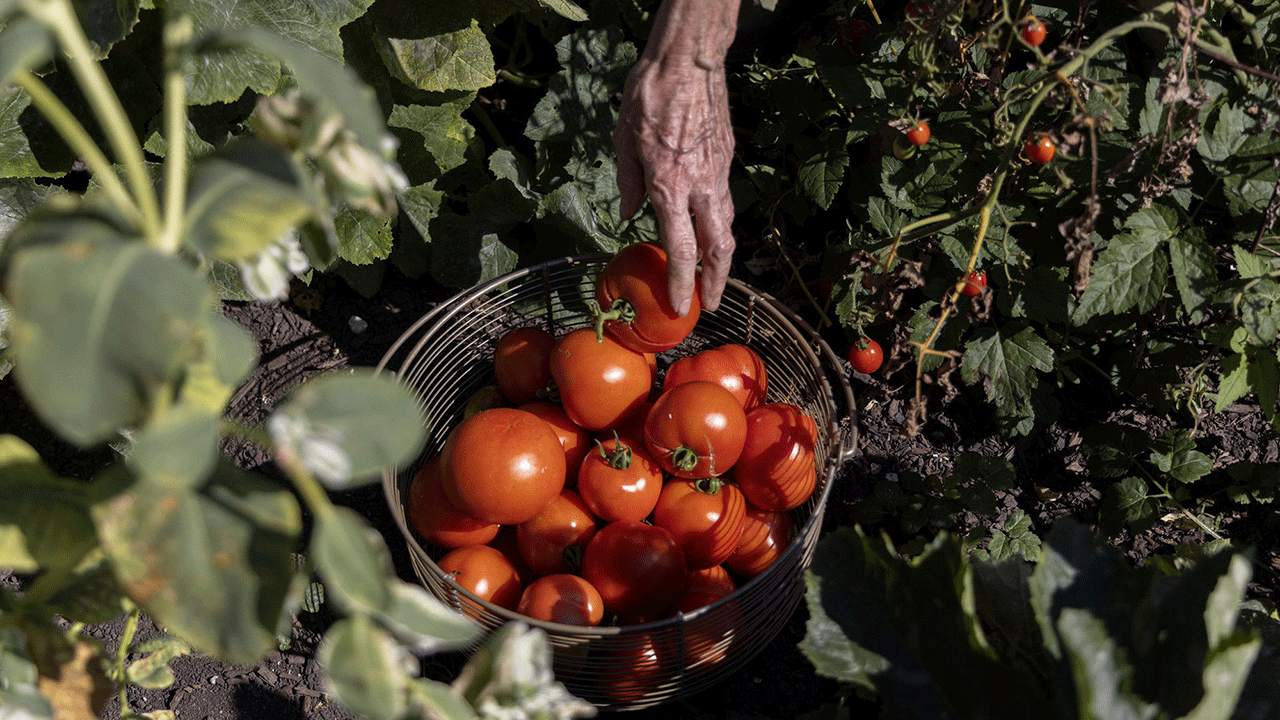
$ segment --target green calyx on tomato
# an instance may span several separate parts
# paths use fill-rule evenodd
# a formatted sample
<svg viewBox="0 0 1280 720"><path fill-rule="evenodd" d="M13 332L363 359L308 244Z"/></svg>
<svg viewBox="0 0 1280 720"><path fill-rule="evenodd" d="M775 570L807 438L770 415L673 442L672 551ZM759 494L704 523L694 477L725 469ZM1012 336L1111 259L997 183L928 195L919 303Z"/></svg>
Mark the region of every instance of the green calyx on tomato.
<svg viewBox="0 0 1280 720"><path fill-rule="evenodd" d="M720 492L725 483L721 478L715 477L709 477L696 479L693 484L695 489L699 492L710 495L714 495Z"/></svg>
<svg viewBox="0 0 1280 720"><path fill-rule="evenodd" d="M671 460L673 464L678 470L687 472L695 469L698 465L701 459L698 451L685 445L681 445L673 450L671 456Z"/></svg>
<svg viewBox="0 0 1280 720"><path fill-rule="evenodd" d="M597 342L603 342L606 322L613 320L628 324L636 319L636 310L633 304L624 298L617 298L612 301L608 310L602 310L596 302L589 300L588 305L594 316L594 323L597 336Z"/></svg>
<svg viewBox="0 0 1280 720"><path fill-rule="evenodd" d="M600 455L611 468L622 470L629 469L632 463L633 457L633 453L631 447L622 441L615 431L614 448L612 451L608 450L603 443L598 440L595 441L599 449Z"/></svg>

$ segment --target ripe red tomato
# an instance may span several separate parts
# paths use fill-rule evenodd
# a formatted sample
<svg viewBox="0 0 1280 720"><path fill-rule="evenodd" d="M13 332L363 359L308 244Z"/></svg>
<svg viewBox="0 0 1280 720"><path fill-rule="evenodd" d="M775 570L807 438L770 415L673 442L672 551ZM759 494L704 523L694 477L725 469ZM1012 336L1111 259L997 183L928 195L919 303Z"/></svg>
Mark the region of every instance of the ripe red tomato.
<svg viewBox="0 0 1280 720"><path fill-rule="evenodd" d="M564 450L556 433L545 421L529 412L512 408L493 408L469 417L457 425L446 440L441 454L444 470L444 489L450 500L459 508L482 522L512 525L530 520L549 506L559 494L564 485L566 475Z"/></svg>
<svg viewBox="0 0 1280 720"><path fill-rule="evenodd" d="M761 573L780 557L790 544L793 523L788 512L763 510L748 504L743 532L735 552L722 564L728 569L745 579L750 579Z"/></svg>
<svg viewBox="0 0 1280 720"><path fill-rule="evenodd" d="M815 422L796 406L784 403L770 403L753 410L746 418L746 441L740 458L734 467L732 475L749 503L763 510L784 511L797 507L810 497L816 487L817 479L814 451L817 440L817 430Z"/></svg>
<svg viewBox="0 0 1280 720"><path fill-rule="evenodd" d="M572 490L564 489L548 508L537 516L517 526L517 543L520 554L532 571L538 575L547 575L576 572L582 550L597 530L595 518L580 496Z"/></svg>
<svg viewBox="0 0 1280 720"><path fill-rule="evenodd" d="M764 402L767 392L767 372L763 361L757 353L744 345L728 344L705 350L694 355L678 359L668 368L663 383L663 391L692 380L703 380L718 383L735 396L746 412Z"/></svg>
<svg viewBox="0 0 1280 720"><path fill-rule="evenodd" d="M600 687L607 701L632 705L639 704L656 691L655 687L667 677L673 661L670 656L671 650L668 646L660 649L649 633L639 633L626 639L625 644L619 643L600 652L602 656L590 659L598 674Z"/></svg>
<svg viewBox="0 0 1280 720"><path fill-rule="evenodd" d="M645 441L650 454L668 472L684 478L702 478L716 476L731 468L740 455L745 439L745 414L737 399L719 384L705 381L689 381L663 393L648 414L645 425Z"/></svg>
<svg viewBox="0 0 1280 720"><path fill-rule="evenodd" d="M653 383L652 371L644 354L631 350L607 336L600 342L592 328L579 328L560 338L552 354L551 369L565 412L574 423L588 431L594 431L615 426L641 407L646 400Z"/></svg>
<svg viewBox="0 0 1280 720"><path fill-rule="evenodd" d="M483 599L501 607L514 610L520 599L523 588L516 568L500 551L487 545L472 545L453 550L439 560L437 564L443 572L452 576L458 585Z"/></svg>
<svg viewBox="0 0 1280 720"><path fill-rule="evenodd" d="M516 568L523 585L526 585L538 577L528 566L519 552L517 536L517 526L510 525L501 527L497 537L487 544L500 551L512 564Z"/></svg>
<svg viewBox="0 0 1280 720"><path fill-rule="evenodd" d="M709 668L723 661L741 623L741 608L731 602L720 611L729 620L719 619L713 622L699 618L681 625L681 634L684 654L690 669ZM690 573L687 590L677 604L675 612L689 613L718 601L734 592L736 585L729 573L723 566L718 565Z"/></svg>
<svg viewBox="0 0 1280 720"><path fill-rule="evenodd" d="M883 352L879 343L873 339L863 337L854 343L848 351L848 360L855 370L861 373L868 374L876 371L881 367L883 360Z"/></svg>
<svg viewBox="0 0 1280 720"><path fill-rule="evenodd" d="M527 411L543 419L558 436L565 453L567 478L565 483L571 486L575 480L577 469L585 456L593 448L590 434L571 420L562 406L548 401L538 400L518 406L518 409Z"/></svg>
<svg viewBox="0 0 1280 720"><path fill-rule="evenodd" d="M579 468L577 480L578 491L585 505L598 517L607 522L623 520L639 521L649 516L657 504L663 485L662 469L649 455L644 446L635 444L620 435L621 445L611 438L600 442L598 450L587 455Z"/></svg>
<svg viewBox="0 0 1280 720"><path fill-rule="evenodd" d="M1041 133L1027 138L1024 147L1024 152L1030 161L1040 164L1046 164L1054 158L1056 151L1056 143L1046 134Z"/></svg>
<svg viewBox="0 0 1280 720"><path fill-rule="evenodd" d="M673 605L684 592L688 570L683 551L667 530L641 522L617 521L600 529L588 544L583 557L582 574L600 593L609 612L620 615L656 617Z"/></svg>
<svg viewBox="0 0 1280 720"><path fill-rule="evenodd" d="M734 485L715 478L688 479L677 477L664 485L654 512L653 524L671 533L683 551L690 570L698 570L718 565L735 550L742 531L746 504L742 492Z"/></svg>
<svg viewBox="0 0 1280 720"><path fill-rule="evenodd" d="M407 509L410 523L420 536L428 542L446 548L457 548L469 545L488 543L497 536L500 525L479 521L450 503L443 487L442 466L440 455L426 462L415 475L409 486L407 494Z"/></svg>
<svg viewBox="0 0 1280 720"><path fill-rule="evenodd" d="M680 317L670 302L667 291L667 254L656 244L640 242L620 249L596 278L596 302L605 314L603 330L620 343L638 352L659 353L675 347L690 334L700 314L699 286L696 279L691 307L685 317Z"/></svg>
<svg viewBox="0 0 1280 720"><path fill-rule="evenodd" d="M987 278L985 272L976 270L971 272L966 276L964 285L961 289L961 293L967 296L975 297L981 294L982 290L987 284Z"/></svg>
<svg viewBox="0 0 1280 720"><path fill-rule="evenodd" d="M922 120L906 132L907 139L913 146L923 146L929 141L931 134L930 127L927 121Z"/></svg>
<svg viewBox="0 0 1280 720"><path fill-rule="evenodd" d="M498 386L509 401L514 405L521 405L537 398L537 392L547 387L551 379L549 362L555 339L545 329L529 326L510 330L499 339L493 355L494 370Z"/></svg>
<svg viewBox="0 0 1280 720"><path fill-rule="evenodd" d="M1021 36L1028 44L1034 47L1038 47L1044 40L1046 36L1046 26L1038 19L1033 16L1024 23L1021 28Z"/></svg>
<svg viewBox="0 0 1280 720"><path fill-rule="evenodd" d="M525 588L516 608L517 612L539 620L570 625L597 626L603 621L604 603L598 591L586 579L570 574L553 574L537 579Z"/></svg>
<svg viewBox="0 0 1280 720"><path fill-rule="evenodd" d="M690 572L685 592L676 605L676 611L688 613L726 597L738 588L725 566L716 565Z"/></svg>

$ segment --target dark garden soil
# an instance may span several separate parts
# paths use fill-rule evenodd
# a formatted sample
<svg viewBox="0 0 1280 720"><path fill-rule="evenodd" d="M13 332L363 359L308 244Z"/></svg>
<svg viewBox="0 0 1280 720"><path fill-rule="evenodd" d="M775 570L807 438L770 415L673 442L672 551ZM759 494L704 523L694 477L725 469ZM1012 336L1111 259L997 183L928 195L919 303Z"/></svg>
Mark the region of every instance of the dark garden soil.
<svg viewBox="0 0 1280 720"><path fill-rule="evenodd" d="M857 398L861 453L848 464L834 487L825 518L826 531L847 522L856 502L877 482L905 473L948 474L955 458L967 450L1013 462L1024 484L997 497L1001 512L996 524L1018 507L1028 514L1040 535L1062 516L1095 522L1102 493L1090 479L1078 448L1083 428L1106 420L1142 427L1166 422L1135 407L1098 407L1086 394L1074 399L1058 424L1025 438L1010 440L995 434L988 407L962 389L947 401L935 400L923 431L909 438L900 433L909 389L899 385L905 372L889 379L855 377L852 381ZM408 280L391 269L374 299L361 297L341 280L325 277L295 291L290 302L260 304L227 303L226 314L249 329L259 341L261 364L233 401L230 413L244 422L258 423L297 383L320 372L351 366L373 366L412 323L452 293L428 280ZM202 656L181 657L172 663L177 680L169 689L131 692L130 705L136 711L172 709L180 720L325 720L352 717L327 697L321 672L314 659L315 645L332 619L323 607L320 613L298 615L291 644L252 667L236 667ZM817 711L841 696L837 683L818 677L796 646L804 634L806 611L802 603L776 638L733 677L690 698L660 707L626 714L630 718L796 718ZM1274 462L1280 459L1280 443L1255 406L1241 403L1205 420L1202 437L1216 466L1242 461ZM111 454L108 449L89 457L69 454L34 421L8 378L0 382L0 432L17 434L32 443L61 473L86 477ZM1224 517L1226 534L1257 549L1252 595L1277 600L1280 593L1280 525L1274 512L1250 515L1242 512ZM401 578L416 582L403 541L377 485L337 495L336 501L361 511L386 538ZM1121 538L1116 544L1135 562L1172 549L1179 542L1203 539L1198 530L1172 519L1139 536ZM223 449L238 464L280 478L259 448L231 442ZM450 680L465 659L451 654L426 658L423 672L436 679ZM112 653L121 628L118 623L92 629ZM992 520L968 514L956 519L959 533ZM780 295L769 278L754 279L744 267L740 277ZM143 622L142 635L159 632L150 622ZM114 699L103 717L119 717ZM843 352L843 337L829 339ZM852 717L861 716L856 701Z"/></svg>

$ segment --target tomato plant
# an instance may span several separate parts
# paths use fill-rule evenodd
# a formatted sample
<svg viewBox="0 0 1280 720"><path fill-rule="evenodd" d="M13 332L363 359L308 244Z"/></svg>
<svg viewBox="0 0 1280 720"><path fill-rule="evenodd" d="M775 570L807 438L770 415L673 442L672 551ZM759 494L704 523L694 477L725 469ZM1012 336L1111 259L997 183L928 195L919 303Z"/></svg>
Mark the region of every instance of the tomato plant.
<svg viewBox="0 0 1280 720"><path fill-rule="evenodd" d="M691 381L676 386L662 394L648 413L645 423L645 441L650 454L666 471L685 478L710 477L726 471L733 466L742 450L745 434L745 414L737 399L719 384L705 381Z"/></svg>
<svg viewBox="0 0 1280 720"><path fill-rule="evenodd" d="M985 272L977 270L968 273L965 278L964 283L961 289L961 294L971 297L976 297L981 295L982 291L987 285L987 277Z"/></svg>
<svg viewBox="0 0 1280 720"><path fill-rule="evenodd" d="M620 249L596 278L596 302L602 311L597 320L597 331L603 331L625 346L638 352L655 353L671 349L685 339L693 329L701 312L699 293L700 281L696 280L690 307L682 317L672 305L667 293L667 260L665 251L654 243L636 243Z"/></svg>
<svg viewBox="0 0 1280 720"><path fill-rule="evenodd" d="M863 337L856 342L848 349L848 359L850 363L857 372L868 374L872 373L879 369L883 362L883 352L879 343L873 339Z"/></svg>
<svg viewBox="0 0 1280 720"><path fill-rule="evenodd" d="M440 456L436 456L425 463L414 476L408 488L406 502L409 521L421 537L428 542L446 548L458 548L468 545L488 543L497 536L500 526L478 520L458 508L448 499L443 486L442 462Z"/></svg>
<svg viewBox="0 0 1280 720"><path fill-rule="evenodd" d="M581 552L597 530L595 517L576 491L564 489L551 505L533 518L517 525L517 545L520 554L530 569L537 575L549 575L576 572L581 560Z"/></svg>
<svg viewBox="0 0 1280 720"><path fill-rule="evenodd" d="M1024 153L1031 162L1039 164L1046 164L1054 158L1057 146L1054 140L1046 134L1037 134L1027 138L1024 147Z"/></svg>
<svg viewBox="0 0 1280 720"><path fill-rule="evenodd" d="M500 551L488 545L471 545L452 550L436 563L442 572L452 577L458 586L491 603L514 611L524 589L516 568Z"/></svg>
<svg viewBox="0 0 1280 720"><path fill-rule="evenodd" d="M746 509L743 493L734 485L715 478L675 478L664 485L653 513L653 525L666 529L682 548L689 570L700 570L718 565L734 552L741 535Z"/></svg>
<svg viewBox="0 0 1280 720"><path fill-rule="evenodd" d="M1021 36L1027 43L1033 47L1037 47L1042 44L1046 36L1046 27L1038 18L1032 17L1021 25L1020 32Z"/></svg>
<svg viewBox="0 0 1280 720"><path fill-rule="evenodd" d="M789 510L799 506L812 495L817 483L817 472L814 453L818 435L815 422L798 407L785 403L770 403L757 408L747 415L744 447L731 476L752 505L761 509L779 511Z"/></svg>
<svg viewBox="0 0 1280 720"><path fill-rule="evenodd" d="M665 391L690 380L702 380L717 383L734 395L747 411L763 402L767 394L768 379L764 362L754 350L739 344L726 344L707 349L695 354L677 359L666 371L661 388Z"/></svg>
<svg viewBox="0 0 1280 720"><path fill-rule="evenodd" d="M663 487L663 475L661 467L651 457L643 445L631 442L619 435L620 440L610 439L598 442L598 450L587 455L579 467L576 486L584 502L594 515L607 522L623 520L641 521L650 515L657 503Z"/></svg>
<svg viewBox="0 0 1280 720"><path fill-rule="evenodd" d="M909 143L915 146L923 146L929 141L931 134L930 126L927 122L922 120L917 123L906 131L906 136Z"/></svg>
<svg viewBox="0 0 1280 720"><path fill-rule="evenodd" d="M687 580L688 567L682 550L670 533L662 528L635 521L616 521L601 528L588 544L583 556L582 574L600 593L609 612L622 616L653 619L672 606L683 593Z"/></svg>
<svg viewBox="0 0 1280 720"><path fill-rule="evenodd" d="M654 381L652 366L644 354L630 349L609 337L598 339L595 331L589 328L579 328L560 338L552 354L551 369L565 412L574 423L585 430L594 431L617 426L642 407L647 399Z"/></svg>
<svg viewBox="0 0 1280 720"><path fill-rule="evenodd" d="M539 620L571 625L596 626L602 622L604 614L604 603L598 591L582 577L570 574L554 574L538 578L525 587L516 608L517 612Z"/></svg>
<svg viewBox="0 0 1280 720"><path fill-rule="evenodd" d="M496 408L473 415L459 423L448 436L441 453L444 470L444 488L449 498L459 509L484 522L512 525L530 520L548 507L559 495L566 478L564 450L556 433L546 422L532 413L512 408Z"/></svg>
<svg viewBox="0 0 1280 720"><path fill-rule="evenodd" d="M493 356L494 370L498 386L509 401L516 406L535 400L539 392L547 387L551 380L550 367L550 358L555 339L543 328L529 326L516 328L505 333L499 338Z"/></svg>

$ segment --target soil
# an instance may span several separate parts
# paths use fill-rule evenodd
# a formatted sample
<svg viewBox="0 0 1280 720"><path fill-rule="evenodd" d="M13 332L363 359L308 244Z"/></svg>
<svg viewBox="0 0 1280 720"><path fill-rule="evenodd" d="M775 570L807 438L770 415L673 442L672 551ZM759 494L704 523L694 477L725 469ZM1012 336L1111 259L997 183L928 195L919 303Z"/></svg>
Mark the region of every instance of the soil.
<svg viewBox="0 0 1280 720"><path fill-rule="evenodd" d="M956 457L969 451L1010 460L1021 478L1036 479L995 495L1000 512L994 520L967 513L955 519L958 533L987 523L997 527L1015 508L1026 512L1041 535L1059 518L1070 515L1090 524L1096 520L1102 494L1089 477L1079 447L1083 428L1108 420L1141 427L1158 427L1167 421L1135 407L1096 407L1081 395L1076 406L1064 407L1061 421L1026 438L1008 440L993 433L989 407L963 390L936 404L921 432L909 438L901 433L907 391L878 378L852 377L859 408L860 454L849 462L834 486L824 530L848 523L857 503L876 484L906 473L947 475ZM321 277L310 287L298 286L288 302L224 304L225 314L253 332L262 355L258 368L236 396L229 411L237 420L257 424L297 383L320 372L351 366L373 366L411 324L452 292L427 280L410 280L391 269L374 298L363 297L338 278ZM302 613L296 618L292 643L253 666L232 666L202 655L183 656L171 663L177 680L164 690L130 690L129 703L136 712L171 709L179 720L338 719L353 717L329 699L313 650L332 618L323 607L319 613ZM624 717L701 720L709 718L794 718L820 712L843 695L837 683L817 676L795 645L804 637L806 614L803 602L780 632L754 659L729 679L690 698L652 709L625 713ZM1274 462L1280 459L1280 442L1254 405L1238 404L1206 419L1202 428L1216 467L1242 460ZM87 477L112 456L109 449L88 456L65 447L42 430L15 390L11 376L0 382L0 433L14 433L29 441L64 475ZM1280 587L1280 526L1273 512L1257 515L1240 511L1223 517L1228 536L1256 547L1256 563L1251 595L1275 601ZM416 582L405 546L377 484L336 495L335 500L362 513L385 537L400 577ZM1198 528L1163 521L1142 535L1121 537L1117 545L1136 563L1185 541L1205 539ZM279 474L256 447L229 441L223 449L237 464L279 479ZM425 659L423 673L437 680L452 680L465 658L448 653ZM121 633L120 622L90 629L112 653ZM875 717L872 705L860 713L858 701L852 698L851 717ZM120 714L113 698L102 717L113 720ZM144 617L139 637L160 632ZM745 280L756 283L744 267Z"/></svg>

